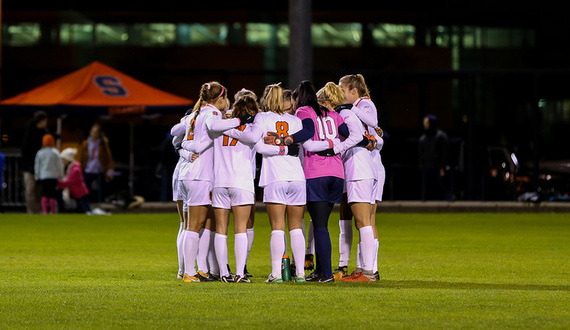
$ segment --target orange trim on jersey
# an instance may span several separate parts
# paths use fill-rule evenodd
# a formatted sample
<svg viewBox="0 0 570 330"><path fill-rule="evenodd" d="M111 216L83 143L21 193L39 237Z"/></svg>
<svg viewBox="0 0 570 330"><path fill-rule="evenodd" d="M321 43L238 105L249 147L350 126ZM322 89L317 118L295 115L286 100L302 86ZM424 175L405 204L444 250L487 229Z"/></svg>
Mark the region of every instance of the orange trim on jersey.
<svg viewBox="0 0 570 330"><path fill-rule="evenodd" d="M360 102L364 99L368 99L369 101L370 97L361 97L357 102L355 105L356 106L358 106Z"/></svg>

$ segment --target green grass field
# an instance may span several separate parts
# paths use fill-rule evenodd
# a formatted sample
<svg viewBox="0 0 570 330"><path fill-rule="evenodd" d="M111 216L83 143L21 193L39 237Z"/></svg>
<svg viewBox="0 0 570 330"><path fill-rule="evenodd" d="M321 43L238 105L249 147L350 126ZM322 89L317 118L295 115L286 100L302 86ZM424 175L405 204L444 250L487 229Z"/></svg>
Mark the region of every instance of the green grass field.
<svg viewBox="0 0 570 330"><path fill-rule="evenodd" d="M257 213L254 244L247 267L254 276L252 284L184 283L177 278L176 236L178 229L177 214L114 214L110 216L0 214L0 329L59 328L76 329L145 328L274 328L278 329L401 328L566 329L570 329L570 214L389 214L379 213L377 219L380 236L379 269L381 280L373 283L298 283L267 284L263 282L270 271L269 243L270 231L266 213ZM333 266L338 262L338 213L332 213L330 227L333 246ZM228 239L230 266L234 267L232 229ZM354 245L359 240L355 231ZM355 265L352 259L349 270Z"/></svg>

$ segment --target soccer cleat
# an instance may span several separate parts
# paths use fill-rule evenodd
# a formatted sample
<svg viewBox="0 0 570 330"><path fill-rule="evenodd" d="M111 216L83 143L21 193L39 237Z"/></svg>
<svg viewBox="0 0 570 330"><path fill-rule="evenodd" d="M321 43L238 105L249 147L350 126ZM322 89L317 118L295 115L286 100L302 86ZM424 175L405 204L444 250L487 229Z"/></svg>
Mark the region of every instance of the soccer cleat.
<svg viewBox="0 0 570 330"><path fill-rule="evenodd" d="M338 280L343 277L348 276L348 271L347 266L341 266L343 267L338 267L338 268L334 270L333 275L335 280Z"/></svg>
<svg viewBox="0 0 570 330"><path fill-rule="evenodd" d="M265 283L283 283L283 280L281 276L279 276L275 277L271 274L270 273Z"/></svg>
<svg viewBox="0 0 570 330"><path fill-rule="evenodd" d="M208 273L204 273L203 271L198 271L196 276L200 279L200 282L209 282L216 281L211 277L210 277Z"/></svg>
<svg viewBox="0 0 570 330"><path fill-rule="evenodd" d="M322 275L315 272L313 272L305 278L306 281L311 282L315 282L319 280Z"/></svg>
<svg viewBox="0 0 570 330"><path fill-rule="evenodd" d="M233 274L231 274L227 276L222 276L220 277L220 281L223 283L230 283L235 282L235 278Z"/></svg>
<svg viewBox="0 0 570 330"><path fill-rule="evenodd" d="M249 273L247 269L247 265L245 265L244 268L244 275L249 278L252 277L253 277L253 275Z"/></svg>
<svg viewBox="0 0 570 330"><path fill-rule="evenodd" d="M376 280L380 280L379 273L377 270L374 274L374 275L376 279Z"/></svg>
<svg viewBox="0 0 570 330"><path fill-rule="evenodd" d="M334 282L334 275L329 276L331 277L326 277L322 275L321 275L318 280L317 282L320 283L327 283Z"/></svg>
<svg viewBox="0 0 570 330"><path fill-rule="evenodd" d="M211 278L215 281L220 281L220 277L219 274L215 274L210 272L208 273Z"/></svg>
<svg viewBox="0 0 570 330"><path fill-rule="evenodd" d="M306 254L305 257L304 269L307 270L313 270L314 268L314 255L312 254Z"/></svg>
<svg viewBox="0 0 570 330"><path fill-rule="evenodd" d="M177 275L178 280L179 279L183 279L184 277L184 273L183 271L179 271Z"/></svg>
<svg viewBox="0 0 570 330"><path fill-rule="evenodd" d="M344 281L349 282L371 282L376 281L376 279L374 275L368 275L361 273L363 272L358 272L356 276L348 278Z"/></svg>
<svg viewBox="0 0 570 330"><path fill-rule="evenodd" d="M295 278L294 276L294 281L297 283L302 283L306 282L305 276L302 274L298 274Z"/></svg>
<svg viewBox="0 0 570 330"><path fill-rule="evenodd" d="M193 276L189 276L189 275L185 273L183 276L183 281L187 283L198 282L200 282L200 280L197 274Z"/></svg>
<svg viewBox="0 0 570 330"><path fill-rule="evenodd" d="M241 276L239 276L239 275L235 277L235 283L251 283L251 280L246 276L245 275Z"/></svg>

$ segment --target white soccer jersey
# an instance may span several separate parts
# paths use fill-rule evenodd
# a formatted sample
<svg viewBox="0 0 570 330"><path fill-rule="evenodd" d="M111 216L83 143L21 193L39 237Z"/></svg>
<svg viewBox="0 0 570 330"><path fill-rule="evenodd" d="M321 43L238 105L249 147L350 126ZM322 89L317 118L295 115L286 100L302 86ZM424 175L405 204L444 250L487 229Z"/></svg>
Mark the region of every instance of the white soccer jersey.
<svg viewBox="0 0 570 330"><path fill-rule="evenodd" d="M366 148L355 146L341 153L341 158L343 162L345 174L345 181L353 181L367 179L375 179L377 176L371 153ZM345 109L340 112L340 115L344 118L345 122L350 122L351 125L360 126L362 131L366 131L363 124L353 112Z"/></svg>
<svg viewBox="0 0 570 330"><path fill-rule="evenodd" d="M182 181L189 180L190 175L190 171L193 166L193 164L190 160L191 153L182 149L179 153L181 159L185 160L179 163L178 174L178 180ZM189 131L193 120L194 122L195 113L191 113L190 115L185 116L181 119L180 124L182 124L184 128L184 134L181 141L188 141ZM179 133L179 127L175 126L171 129L171 133Z"/></svg>
<svg viewBox="0 0 570 330"><path fill-rule="evenodd" d="M255 160L256 152L254 148L254 143L244 143L233 136L233 131L238 131L243 132L247 126L251 126L251 124L247 124L231 130L214 140L214 188L223 187L231 187L243 189L255 193L254 182L255 171L251 171L255 168Z"/></svg>
<svg viewBox="0 0 570 330"><path fill-rule="evenodd" d="M265 144L262 137L255 145L255 150L263 156L260 174L259 186L264 187L271 183L278 181L305 181L304 171L298 156L290 156L286 154L287 147L285 147L285 154L280 155L280 147L271 145ZM256 115L253 127L262 131L262 136L266 136L268 132L278 133L282 136L291 135L302 129L302 121L297 117L287 113L282 115L272 112L263 112Z"/></svg>
<svg viewBox="0 0 570 330"><path fill-rule="evenodd" d="M194 130L188 130L187 139L182 145L183 148L191 153L200 155L193 163L192 167L185 176L185 180L196 180L213 182L214 178L214 152L213 147L215 139L221 136L223 131L239 126L240 122L238 118L223 120L221 112L214 105L208 104L200 108L200 112L197 116L193 125L190 121L190 126L194 125Z"/></svg>
<svg viewBox="0 0 570 330"><path fill-rule="evenodd" d="M362 122L366 125L376 128L378 125L378 117L377 110L374 103L371 101L370 97L361 97L353 103L353 108L351 109Z"/></svg>

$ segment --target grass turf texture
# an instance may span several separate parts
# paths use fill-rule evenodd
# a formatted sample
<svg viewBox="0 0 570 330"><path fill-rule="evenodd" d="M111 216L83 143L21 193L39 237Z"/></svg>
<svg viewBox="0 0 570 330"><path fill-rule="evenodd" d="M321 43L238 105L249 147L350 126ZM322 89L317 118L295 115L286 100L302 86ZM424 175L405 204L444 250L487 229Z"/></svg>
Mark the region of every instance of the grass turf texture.
<svg viewBox="0 0 570 330"><path fill-rule="evenodd" d="M186 283L176 278L177 264L175 241L178 228L177 214L115 214L108 217L64 214L53 216L14 214L0 214L0 329L33 328L304 328L332 328L340 326L351 328L532 328L570 328L569 278L570 270L570 215L563 214L378 214L377 221L380 236L379 265L381 280L373 283L301 283L267 284L263 282L270 271L269 243L270 231L266 213L256 213L255 240L247 267L254 276L252 284ZM333 213L329 224L333 246L333 266L338 262L338 213ZM228 245L230 264L233 269L233 229L229 230ZM355 267L354 256L359 234L355 231L350 271Z"/></svg>

